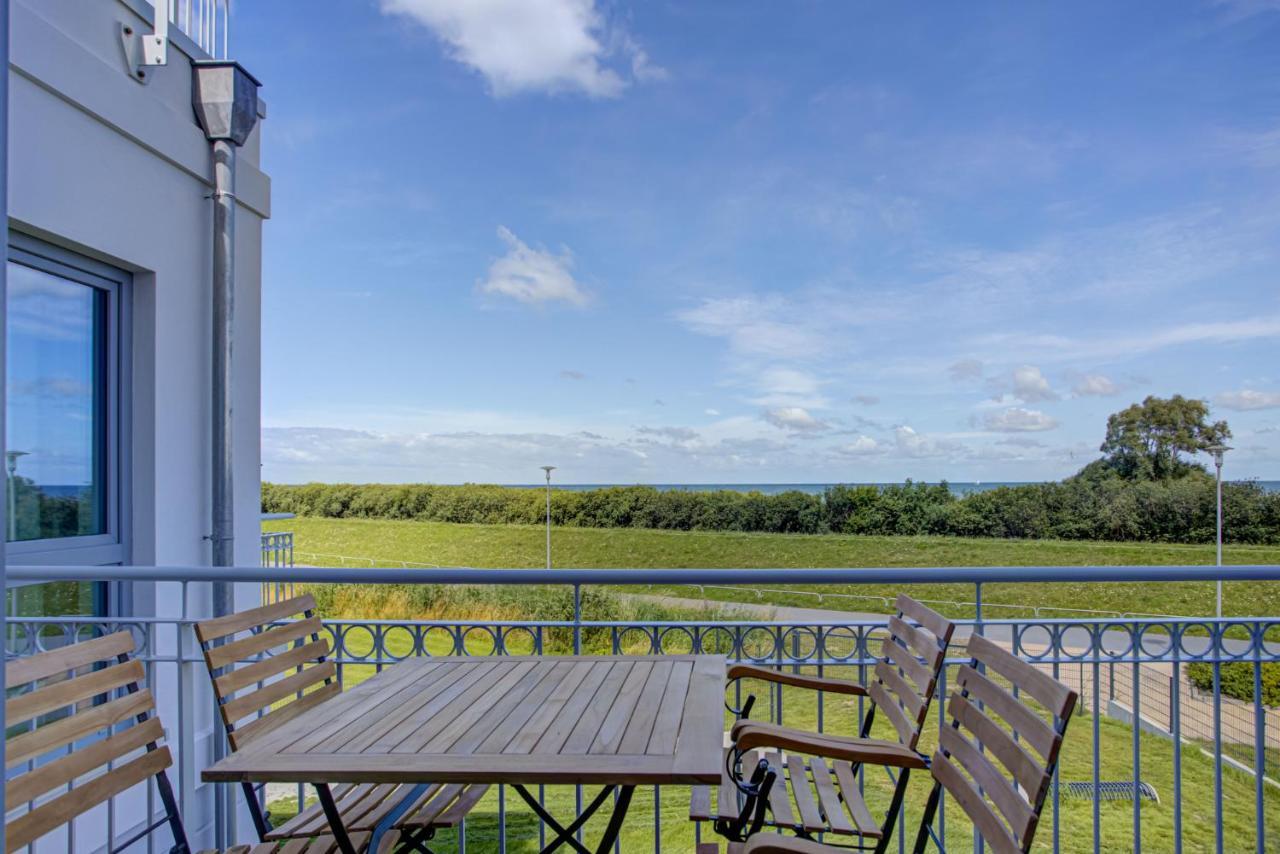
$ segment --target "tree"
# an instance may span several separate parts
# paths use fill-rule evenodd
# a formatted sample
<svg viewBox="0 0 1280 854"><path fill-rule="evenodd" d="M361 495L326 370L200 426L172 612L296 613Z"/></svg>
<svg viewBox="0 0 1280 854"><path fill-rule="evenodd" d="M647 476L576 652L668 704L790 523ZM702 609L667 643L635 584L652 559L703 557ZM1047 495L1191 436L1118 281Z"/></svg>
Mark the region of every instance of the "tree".
<svg viewBox="0 0 1280 854"><path fill-rule="evenodd" d="M1140 404L1134 404L1108 418L1106 437L1100 448L1104 455L1103 459L1092 465L1107 469L1128 480L1168 480L1204 470L1201 465L1183 458L1183 454L1191 455L1232 437L1226 421L1209 422L1209 409L1206 402L1175 395L1168 399L1149 396Z"/></svg>

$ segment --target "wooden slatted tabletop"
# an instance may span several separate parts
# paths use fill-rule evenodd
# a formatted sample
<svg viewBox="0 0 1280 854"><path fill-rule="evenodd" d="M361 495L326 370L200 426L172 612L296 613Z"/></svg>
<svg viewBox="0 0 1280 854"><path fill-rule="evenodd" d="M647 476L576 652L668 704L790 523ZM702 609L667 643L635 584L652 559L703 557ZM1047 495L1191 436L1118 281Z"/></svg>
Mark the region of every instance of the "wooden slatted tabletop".
<svg viewBox="0 0 1280 854"><path fill-rule="evenodd" d="M203 779L213 782L408 783L429 782L537 784L597 783L622 785L719 783L721 776L726 658L714 655L672 656L410 658L316 707L204 771Z"/></svg>

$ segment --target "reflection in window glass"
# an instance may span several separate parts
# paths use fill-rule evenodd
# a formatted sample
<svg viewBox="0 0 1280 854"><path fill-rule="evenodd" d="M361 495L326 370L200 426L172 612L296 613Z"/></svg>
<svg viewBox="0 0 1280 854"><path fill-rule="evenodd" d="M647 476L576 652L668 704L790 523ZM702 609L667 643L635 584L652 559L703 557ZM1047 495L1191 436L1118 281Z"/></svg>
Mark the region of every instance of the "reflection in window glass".
<svg viewBox="0 0 1280 854"><path fill-rule="evenodd" d="M7 538L10 542L72 537L106 533L105 486L107 413L105 409L107 295L104 291L11 261L8 265L7 417L6 468L8 515Z"/></svg>
<svg viewBox="0 0 1280 854"><path fill-rule="evenodd" d="M95 582L50 582L10 588L7 592L6 612L9 617L46 617L104 614L102 597L104 592L104 584Z"/></svg>

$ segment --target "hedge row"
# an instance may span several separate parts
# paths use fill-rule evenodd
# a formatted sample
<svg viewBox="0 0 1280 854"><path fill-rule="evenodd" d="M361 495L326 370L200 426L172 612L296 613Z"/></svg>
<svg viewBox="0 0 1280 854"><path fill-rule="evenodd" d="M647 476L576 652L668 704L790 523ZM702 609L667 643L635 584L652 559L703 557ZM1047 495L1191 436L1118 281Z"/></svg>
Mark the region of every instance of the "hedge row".
<svg viewBox="0 0 1280 854"><path fill-rule="evenodd" d="M1254 696L1254 664L1250 662L1231 662L1222 664L1220 670L1220 684L1223 695L1252 703ZM1280 667L1272 663L1263 663L1260 672L1263 705L1272 707L1280 706ZM1212 691L1213 685L1212 664L1197 661L1186 666L1187 677L1191 683L1202 690Z"/></svg>
<svg viewBox="0 0 1280 854"><path fill-rule="evenodd" d="M801 533L844 533L886 535L943 535L1008 538L1183 542L1212 542L1215 528L1214 482L1202 473L1167 482L1131 482L1116 477L1068 479L1062 482L1003 487L959 497L946 485L916 483L888 486L833 486L818 494L790 491L771 495L730 491L662 491L649 487L610 487L586 491L552 490L552 523L561 526ZM262 511L335 518L379 518L489 524L541 524L545 518L545 493L538 489L481 485L363 485L314 483L303 485L263 484ZM1224 485L1224 533L1230 543L1280 544L1280 493L1268 493L1252 482Z"/></svg>

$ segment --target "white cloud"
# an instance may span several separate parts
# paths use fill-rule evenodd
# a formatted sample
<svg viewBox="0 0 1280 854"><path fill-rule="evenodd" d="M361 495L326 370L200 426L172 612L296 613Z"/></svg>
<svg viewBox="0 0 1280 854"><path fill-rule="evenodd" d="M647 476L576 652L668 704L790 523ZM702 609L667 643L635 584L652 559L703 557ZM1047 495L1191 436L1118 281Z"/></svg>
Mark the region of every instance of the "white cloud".
<svg viewBox="0 0 1280 854"><path fill-rule="evenodd" d="M860 433L852 442L839 446L836 450L841 453L850 455L859 456L874 454L881 452L883 449L880 443L873 438Z"/></svg>
<svg viewBox="0 0 1280 854"><path fill-rule="evenodd" d="M402 15L430 29L448 48L450 57L482 74L496 97L526 92L579 92L594 97L617 97L632 81L664 78L666 72L651 63L645 51L625 32L607 22L592 0L380 0L383 13Z"/></svg>
<svg viewBox="0 0 1280 854"><path fill-rule="evenodd" d="M948 369L951 379L956 382L972 379L980 378L983 374L984 366L982 362L976 359L969 358L960 360L952 364Z"/></svg>
<svg viewBox="0 0 1280 854"><path fill-rule="evenodd" d="M712 408L708 408L704 410L704 414L715 417L721 414L719 410Z"/></svg>
<svg viewBox="0 0 1280 854"><path fill-rule="evenodd" d="M793 320L778 320L779 316L790 313L791 307L787 301L777 297L761 298L748 297L705 299L700 306L676 313L676 318L697 333L713 337L726 338L736 352L747 355L801 359L823 352L824 337L813 325L800 318Z"/></svg>
<svg viewBox="0 0 1280 854"><path fill-rule="evenodd" d="M1014 370L1013 377L1012 391L1014 395L1025 402L1032 402L1057 399L1057 395L1053 392L1048 381L1043 375L1039 368L1027 364Z"/></svg>
<svg viewBox="0 0 1280 854"><path fill-rule="evenodd" d="M566 248L559 257L541 249L530 248L508 229L500 226L497 234L509 248L507 254L492 263L485 279L477 284L482 293L509 297L527 304L539 304L559 301L581 306L588 302L589 297L572 275L573 256Z"/></svg>
<svg viewBox="0 0 1280 854"><path fill-rule="evenodd" d="M880 398L875 395L867 395L857 395L853 398L854 402L858 403L865 406L872 406L876 405L880 402Z"/></svg>
<svg viewBox="0 0 1280 854"><path fill-rule="evenodd" d="M985 429L994 432L1036 432L1054 429L1058 426L1058 422L1050 416L1038 410L1031 410L1018 407L1012 407L1000 412L988 413L983 422Z"/></svg>
<svg viewBox="0 0 1280 854"><path fill-rule="evenodd" d="M805 409L801 407L779 407L764 411L762 418L769 423L781 429L796 432L816 432L828 429L829 425L813 416Z"/></svg>
<svg viewBox="0 0 1280 854"><path fill-rule="evenodd" d="M1280 314L1239 320L1206 322L1176 325L1136 335L1111 334L1090 338L1075 338L1051 334L1004 333L985 336L980 339L981 343L997 348L1040 352L1051 358L1066 359L1095 359L1137 355L1185 345L1202 344L1238 343L1250 340L1280 338Z"/></svg>
<svg viewBox="0 0 1280 854"><path fill-rule="evenodd" d="M1214 398L1214 404L1227 409L1239 411L1244 411L1280 408L1280 392L1265 392L1249 389L1221 393Z"/></svg>
<svg viewBox="0 0 1280 854"><path fill-rule="evenodd" d="M1108 377L1098 374L1089 374L1080 378L1073 387L1074 394L1078 396L1109 396L1118 393L1119 389L1118 385Z"/></svg>
<svg viewBox="0 0 1280 854"><path fill-rule="evenodd" d="M560 378L570 380L581 381L586 379L586 374L580 371L567 369L560 372Z"/></svg>
<svg viewBox="0 0 1280 854"><path fill-rule="evenodd" d="M898 453L903 456L913 458L925 458L947 456L962 456L964 448L956 443L920 434L909 426L900 426L894 429L895 446Z"/></svg>
<svg viewBox="0 0 1280 854"><path fill-rule="evenodd" d="M758 395L750 399L753 404L769 407L825 408L829 402L819 393L824 382L806 372L790 368L774 367L764 370L757 380Z"/></svg>

